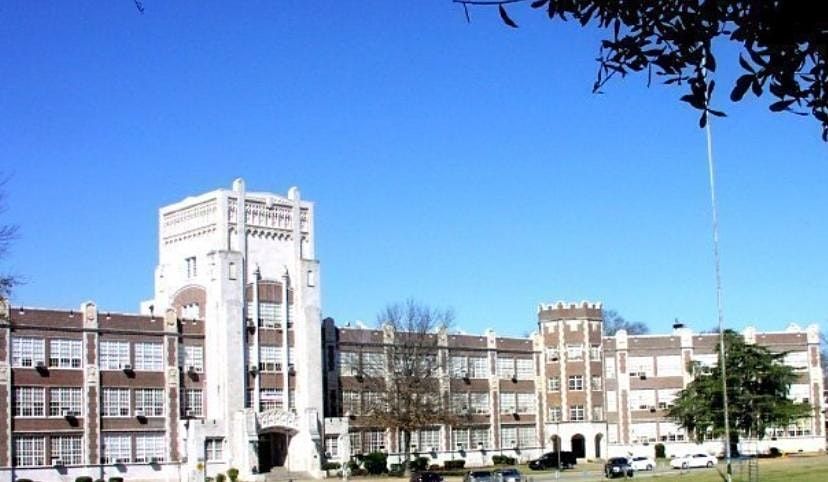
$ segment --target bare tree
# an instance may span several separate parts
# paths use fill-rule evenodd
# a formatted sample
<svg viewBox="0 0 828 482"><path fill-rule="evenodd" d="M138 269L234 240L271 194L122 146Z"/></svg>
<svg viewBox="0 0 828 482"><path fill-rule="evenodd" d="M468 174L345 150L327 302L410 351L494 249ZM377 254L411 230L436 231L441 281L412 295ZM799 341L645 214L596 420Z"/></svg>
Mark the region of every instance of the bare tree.
<svg viewBox="0 0 828 482"><path fill-rule="evenodd" d="M17 238L18 227L16 224L0 224L0 261L7 255L12 241ZM0 300L6 299L10 296L12 288L19 282L20 279L10 274L2 274L0 277ZM0 214L3 214L6 209L4 187L9 178L0 176Z"/></svg>
<svg viewBox="0 0 828 482"><path fill-rule="evenodd" d="M636 335L649 333L649 328L645 323L628 321L614 310L603 310L604 330L604 334L607 336L612 336L616 334L616 332L622 329L626 330L628 335Z"/></svg>
<svg viewBox="0 0 828 482"><path fill-rule="evenodd" d="M412 434L438 424L451 423L453 419L447 399L442 396L440 379L445 363L440 356L438 349L440 333L445 333L453 321L453 311L433 308L409 299L404 303L390 304L379 313L377 321L383 332L384 339L382 356L363 357L358 373L364 388L371 395L364 398L363 415L368 415L372 422L381 427L391 429L393 433L399 434L400 450L404 455L406 473L410 471L408 464L412 447Z"/></svg>

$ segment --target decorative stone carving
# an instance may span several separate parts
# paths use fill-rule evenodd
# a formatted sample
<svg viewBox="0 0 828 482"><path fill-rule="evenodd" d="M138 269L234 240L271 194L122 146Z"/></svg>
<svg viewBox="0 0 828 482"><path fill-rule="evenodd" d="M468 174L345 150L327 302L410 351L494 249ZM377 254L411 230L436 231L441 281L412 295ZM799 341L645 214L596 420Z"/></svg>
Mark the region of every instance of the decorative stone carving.
<svg viewBox="0 0 828 482"><path fill-rule="evenodd" d="M96 304L90 301L82 304L81 310L83 314L84 326L86 328L97 328L98 324L98 314Z"/></svg>
<svg viewBox="0 0 828 482"><path fill-rule="evenodd" d="M88 366L86 369L86 384L92 386L96 386L98 383L98 370L96 366Z"/></svg>
<svg viewBox="0 0 828 482"><path fill-rule="evenodd" d="M9 379L10 372L9 365L5 362L0 362L0 383L7 383Z"/></svg>
<svg viewBox="0 0 828 482"><path fill-rule="evenodd" d="M297 417L295 413L276 408L257 413L260 430L264 430L274 428L280 428L294 431L298 431Z"/></svg>
<svg viewBox="0 0 828 482"><path fill-rule="evenodd" d="M175 310L172 308L168 308L165 312L164 321L165 319L165 331L175 331L177 327L177 316Z"/></svg>
<svg viewBox="0 0 828 482"><path fill-rule="evenodd" d="M174 367L167 368L167 383L169 388L174 388L179 386L179 372L178 368Z"/></svg>
<svg viewBox="0 0 828 482"><path fill-rule="evenodd" d="M0 319L7 319L9 315L9 307L8 302L4 299L0 299Z"/></svg>

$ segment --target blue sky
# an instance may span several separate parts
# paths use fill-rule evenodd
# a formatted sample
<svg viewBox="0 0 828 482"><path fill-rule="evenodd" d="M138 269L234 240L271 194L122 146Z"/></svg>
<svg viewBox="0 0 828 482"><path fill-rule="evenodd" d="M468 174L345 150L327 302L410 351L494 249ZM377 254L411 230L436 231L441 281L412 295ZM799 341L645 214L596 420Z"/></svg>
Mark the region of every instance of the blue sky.
<svg viewBox="0 0 828 482"><path fill-rule="evenodd" d="M597 299L629 318L665 332L676 317L701 330L715 325L715 301L704 133L696 126L697 114L677 100L683 91L658 85L648 89L643 75L609 83L603 96L590 94L600 33L546 20L526 7L511 9L520 30L504 28L493 9L473 9L471 25L449 0L332 2L145 2L146 14L137 14L130 0L105 2L41 3L10 1L0 4L0 169L12 175L6 187L9 206L2 219L19 224L22 235L0 267L28 279L13 295L14 304L70 308L89 298L111 311L132 311L152 293L158 207L191 194L228 186L234 177L245 177L250 189L284 192L294 184L317 205L318 256L321 260L324 313L341 321L372 320L385 303L410 297L456 310L458 328L518 334L532 330L538 302ZM828 287L828 152L813 119L768 113L765 98L732 105L727 99L737 52L722 44L719 51L718 103L730 116L713 124L714 153L718 163L725 315L728 324L781 330L790 321L826 324Z"/></svg>

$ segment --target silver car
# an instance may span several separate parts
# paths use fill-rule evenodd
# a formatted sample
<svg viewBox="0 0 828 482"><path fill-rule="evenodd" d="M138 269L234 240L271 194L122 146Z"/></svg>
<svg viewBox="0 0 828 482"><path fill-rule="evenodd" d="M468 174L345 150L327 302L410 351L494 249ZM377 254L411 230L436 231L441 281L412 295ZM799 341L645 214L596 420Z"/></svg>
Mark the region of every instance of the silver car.
<svg viewBox="0 0 828 482"><path fill-rule="evenodd" d="M521 473L517 469L513 468L496 469L493 474L493 478L494 482L521 482L522 478Z"/></svg>

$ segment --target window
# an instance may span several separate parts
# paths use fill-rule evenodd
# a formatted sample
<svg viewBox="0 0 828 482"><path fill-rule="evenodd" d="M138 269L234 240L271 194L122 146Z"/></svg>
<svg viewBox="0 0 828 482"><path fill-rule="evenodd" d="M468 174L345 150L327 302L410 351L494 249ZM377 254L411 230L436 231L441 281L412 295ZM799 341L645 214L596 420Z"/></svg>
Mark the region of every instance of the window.
<svg viewBox="0 0 828 482"><path fill-rule="evenodd" d="M787 353L784 357L784 364L793 368L796 370L807 370L808 366L808 353L805 351L799 351L797 352L793 352Z"/></svg>
<svg viewBox="0 0 828 482"><path fill-rule="evenodd" d="M104 464L128 463L131 462L132 457L131 436L127 434L110 434L104 436L103 446Z"/></svg>
<svg viewBox="0 0 828 482"><path fill-rule="evenodd" d="M655 400L656 390L631 390L629 394L629 404L630 410L647 410L656 405Z"/></svg>
<svg viewBox="0 0 828 482"><path fill-rule="evenodd" d="M468 398L468 393L464 393L451 393L451 406L454 413L460 414L464 414L470 410Z"/></svg>
<svg viewBox="0 0 828 482"><path fill-rule="evenodd" d="M193 278L197 276L197 270L196 257L192 256L194 257L189 257L185 258L186 270L186 275L188 279Z"/></svg>
<svg viewBox="0 0 828 482"><path fill-rule="evenodd" d="M606 391L607 403L607 412L617 412L617 398L616 391L612 390Z"/></svg>
<svg viewBox="0 0 828 482"><path fill-rule="evenodd" d="M488 357L469 357L468 361L469 367L469 372L470 378L480 379L481 378L488 378L489 374L488 365Z"/></svg>
<svg viewBox="0 0 828 482"><path fill-rule="evenodd" d="M560 422L561 420L561 407L557 406L553 407L550 407L548 411L548 415L549 421L554 422Z"/></svg>
<svg viewBox="0 0 828 482"><path fill-rule="evenodd" d="M574 361L583 360L583 345L577 344L568 344L567 347L567 361Z"/></svg>
<svg viewBox="0 0 828 482"><path fill-rule="evenodd" d="M72 340L54 339L50 340L49 367L60 368L81 368L81 340Z"/></svg>
<svg viewBox="0 0 828 482"><path fill-rule="evenodd" d="M282 348L277 346L260 345L260 352L259 369L264 372L280 372L282 368Z"/></svg>
<svg viewBox="0 0 828 482"><path fill-rule="evenodd" d="M147 417L160 417L164 416L164 389L144 389L135 389L135 407L136 413L141 412Z"/></svg>
<svg viewBox="0 0 828 482"><path fill-rule="evenodd" d="M488 447L492 444L490 444L489 428L472 428L469 433L470 435L470 443L471 447Z"/></svg>
<svg viewBox="0 0 828 482"><path fill-rule="evenodd" d="M185 411L184 414L189 417L203 417L203 394L201 389L186 389L183 406Z"/></svg>
<svg viewBox="0 0 828 482"><path fill-rule="evenodd" d="M183 345L182 354L182 366L184 370L189 371L191 366L195 372L201 373L204 370L203 347L195 345Z"/></svg>
<svg viewBox="0 0 828 482"><path fill-rule="evenodd" d="M349 439L350 451L351 455L356 455L362 453L362 441L361 432L349 432Z"/></svg>
<svg viewBox="0 0 828 482"><path fill-rule="evenodd" d="M599 391L603 388L602 387L601 377L597 375L592 375L591 378L591 390L595 391Z"/></svg>
<svg viewBox="0 0 828 482"><path fill-rule="evenodd" d="M715 354L694 354L692 358L694 362L697 362L702 372L707 371L718 365L718 361L719 355L714 353Z"/></svg>
<svg viewBox="0 0 828 482"><path fill-rule="evenodd" d="M207 461L216 461L223 460L223 448L224 438L207 438L205 442L206 448L206 457Z"/></svg>
<svg viewBox="0 0 828 482"><path fill-rule="evenodd" d="M82 436L62 436L52 435L50 438L51 457L53 465L58 459L64 465L79 465L83 463L82 458Z"/></svg>
<svg viewBox="0 0 828 482"><path fill-rule="evenodd" d="M536 428L533 426L520 426L517 431L518 447L531 447L537 445L537 441Z"/></svg>
<svg viewBox="0 0 828 482"><path fill-rule="evenodd" d="M500 434L501 438L500 444L501 448L506 448L517 447L517 427L511 426L502 426Z"/></svg>
<svg viewBox="0 0 828 482"><path fill-rule="evenodd" d="M469 445L469 428L452 428L452 447L459 450L471 448L475 448Z"/></svg>
<svg viewBox="0 0 828 482"><path fill-rule="evenodd" d="M517 393L517 413L524 414L535 414L535 393Z"/></svg>
<svg viewBox="0 0 828 482"><path fill-rule="evenodd" d="M325 436L325 450L327 458L338 458L339 454L338 445L338 436Z"/></svg>
<svg viewBox="0 0 828 482"><path fill-rule="evenodd" d="M515 375L515 371L514 358L497 357L497 374L499 378L504 378L508 379L513 377Z"/></svg>
<svg viewBox="0 0 828 482"><path fill-rule="evenodd" d="M44 340L39 338L21 337L12 337L12 365L15 367L36 367L38 362L45 363L45 355Z"/></svg>
<svg viewBox="0 0 828 482"><path fill-rule="evenodd" d="M45 437L41 436L27 436L16 435L14 438L14 460L15 466L22 467L41 466L45 466Z"/></svg>
<svg viewBox="0 0 828 482"><path fill-rule="evenodd" d="M614 379L616 370L615 357L607 357L604 359L605 371L605 377L608 379Z"/></svg>
<svg viewBox="0 0 828 482"><path fill-rule="evenodd" d="M646 423L634 423L630 424L631 443L647 443L656 441L656 423L652 422Z"/></svg>
<svg viewBox="0 0 828 482"><path fill-rule="evenodd" d="M556 348L546 348L545 352L546 354L546 361L549 362L558 362L560 359L560 354L558 349Z"/></svg>
<svg viewBox="0 0 828 482"><path fill-rule="evenodd" d="M482 414L487 414L490 412L489 403L489 394L484 392L485 393L481 393L471 392L470 395L470 406L473 413Z"/></svg>
<svg viewBox="0 0 828 482"><path fill-rule="evenodd" d="M675 389L660 389L657 391L658 403L658 408L662 409L666 409L672 406L674 400L678 397L678 392L681 390L677 388Z"/></svg>
<svg viewBox="0 0 828 482"><path fill-rule="evenodd" d="M195 320L199 318L200 312L199 305L196 303L189 303L180 307L180 318L190 320Z"/></svg>
<svg viewBox="0 0 828 482"><path fill-rule="evenodd" d="M139 342L134 344L135 356L135 370L152 371L163 371L162 347L162 343L151 343Z"/></svg>
<svg viewBox="0 0 828 482"><path fill-rule="evenodd" d="M607 424L607 439L608 443L613 444L618 443L619 438L618 435L618 424Z"/></svg>
<svg viewBox="0 0 828 482"><path fill-rule="evenodd" d="M449 373L452 378L464 378L467 374L467 358L460 356L451 356L449 362Z"/></svg>
<svg viewBox="0 0 828 482"><path fill-rule="evenodd" d="M155 434L137 434L135 437L135 462L139 463L156 462L163 462L165 453L165 438L163 433Z"/></svg>
<svg viewBox="0 0 828 482"><path fill-rule="evenodd" d="M570 411L569 413L570 417L570 421L584 421L585 417L585 411L583 405L574 405L570 407Z"/></svg>
<svg viewBox="0 0 828 482"><path fill-rule="evenodd" d="M130 359L130 353L129 342L125 341L102 341L99 345L100 352L99 359L101 370L118 370L122 369L126 366L131 366Z"/></svg>
<svg viewBox="0 0 828 482"><path fill-rule="evenodd" d="M603 413L603 408L599 406L597 406L592 408L592 416L594 421L597 421L604 420Z"/></svg>
<svg viewBox="0 0 828 482"><path fill-rule="evenodd" d="M653 356L646 356L644 357L629 357L629 372L630 376L641 376L650 377L654 375L654 371Z"/></svg>
<svg viewBox="0 0 828 482"><path fill-rule="evenodd" d="M351 351L341 351L339 354L339 375L345 377L351 377L356 376L359 372L359 354Z"/></svg>
<svg viewBox="0 0 828 482"><path fill-rule="evenodd" d="M684 431L677 425L673 423L669 422L661 422L659 425L660 440L664 442L670 442L685 441L685 436Z"/></svg>
<svg viewBox="0 0 828 482"><path fill-rule="evenodd" d="M353 391L343 391L342 395L343 403L343 411L347 417L347 415L358 415L360 412L360 396L359 392Z"/></svg>
<svg viewBox="0 0 828 482"><path fill-rule="evenodd" d="M371 431L366 431L365 434L366 438L365 442L367 442L366 447L364 447L368 453L378 452L383 450L384 448L385 435L384 431L378 430L373 430Z"/></svg>
<svg viewBox="0 0 828 482"><path fill-rule="evenodd" d="M670 355L668 356L658 356L656 359L656 363L658 376L682 376L683 374L682 364L680 355Z"/></svg>
<svg viewBox="0 0 828 482"><path fill-rule="evenodd" d="M14 412L15 416L28 417L43 417L45 414L45 409L44 388L40 387L14 387Z"/></svg>
<svg viewBox="0 0 828 482"><path fill-rule="evenodd" d="M101 410L103 416L120 417L128 417L130 414L130 396L129 389L125 388L108 388L104 387L102 393L103 397Z"/></svg>
<svg viewBox="0 0 828 482"><path fill-rule="evenodd" d="M283 405L283 390L281 389L271 388L273 389L260 389L260 410L263 411L271 409L280 409Z"/></svg>
<svg viewBox="0 0 828 482"><path fill-rule="evenodd" d="M601 346L599 345L591 345L590 348L590 359L592 360L599 361L601 358Z"/></svg>
<svg viewBox="0 0 828 482"><path fill-rule="evenodd" d="M516 393L512 393L500 392L500 413L517 413L516 397Z"/></svg>
<svg viewBox="0 0 828 482"><path fill-rule="evenodd" d="M578 391L583 390L583 375L573 375L568 377L568 390L576 390Z"/></svg>
<svg viewBox="0 0 828 482"><path fill-rule="evenodd" d="M281 312L281 304L269 302L259 302L259 326L266 328L280 328L282 319Z"/></svg>
<svg viewBox="0 0 828 482"><path fill-rule="evenodd" d="M363 373L367 376L373 376L375 377L384 375L385 369L385 356L383 353L371 352L362 353L362 361Z"/></svg>
<svg viewBox="0 0 828 482"><path fill-rule="evenodd" d="M534 363L533 359L529 358L520 358L516 360L516 370L517 378L521 380L530 380L534 378Z"/></svg>
<svg viewBox="0 0 828 482"><path fill-rule="evenodd" d="M363 407L366 407L366 411L383 410L385 409L385 400L381 392L374 392L371 391L367 392L363 392Z"/></svg>
<svg viewBox="0 0 828 482"><path fill-rule="evenodd" d="M788 396L791 399L796 402L801 402L810 403L810 390L808 384L792 384L789 389Z"/></svg>
<svg viewBox="0 0 828 482"><path fill-rule="evenodd" d="M81 388L50 388L49 416L64 416L71 415L76 417L81 415Z"/></svg>
<svg viewBox="0 0 828 482"><path fill-rule="evenodd" d="M440 449L440 430L437 428L431 428L427 429L419 430L419 446L423 451L426 450L435 451Z"/></svg>
<svg viewBox="0 0 828 482"><path fill-rule="evenodd" d="M560 391L560 377L558 376L553 376L548 378L548 383L547 387L548 391L552 392L556 392Z"/></svg>

